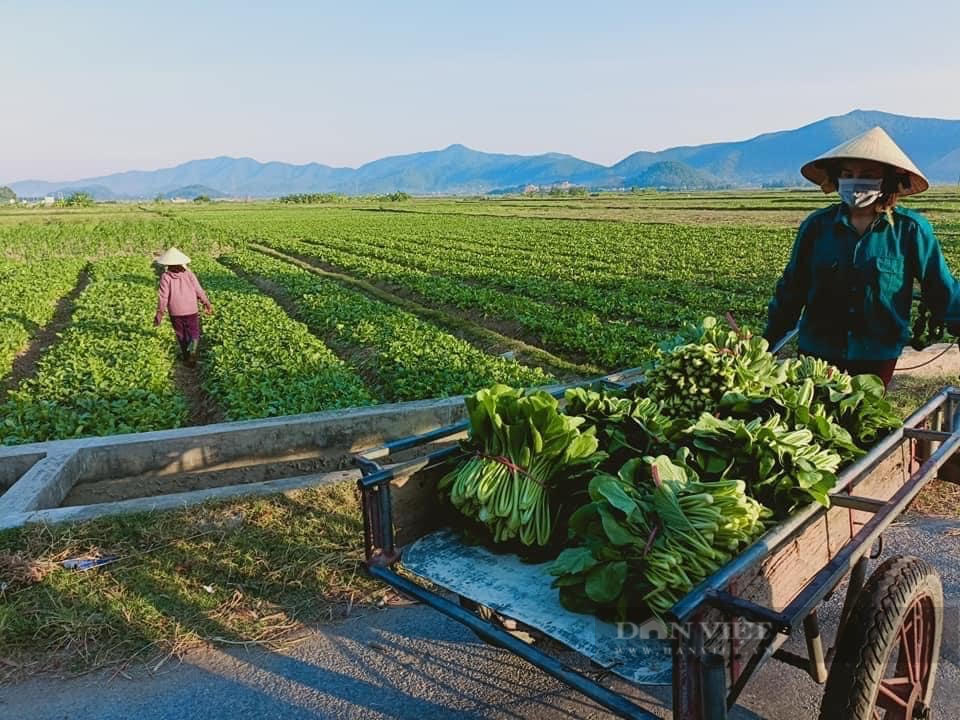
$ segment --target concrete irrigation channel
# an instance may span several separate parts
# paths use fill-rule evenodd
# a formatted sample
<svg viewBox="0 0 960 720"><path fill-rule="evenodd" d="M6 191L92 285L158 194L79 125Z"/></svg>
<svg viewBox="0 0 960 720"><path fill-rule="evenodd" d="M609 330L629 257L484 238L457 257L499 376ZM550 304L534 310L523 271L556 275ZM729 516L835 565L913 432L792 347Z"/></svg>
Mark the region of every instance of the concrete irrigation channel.
<svg viewBox="0 0 960 720"><path fill-rule="evenodd" d="M423 431L460 420L463 412L462 397L259 420L228 423L147 433L53 442L0 448L0 528L16 527L29 522L51 523L80 521L124 513L181 508L210 500L277 493L359 477L359 472L351 467L352 452L380 444L389 439Z"/></svg>

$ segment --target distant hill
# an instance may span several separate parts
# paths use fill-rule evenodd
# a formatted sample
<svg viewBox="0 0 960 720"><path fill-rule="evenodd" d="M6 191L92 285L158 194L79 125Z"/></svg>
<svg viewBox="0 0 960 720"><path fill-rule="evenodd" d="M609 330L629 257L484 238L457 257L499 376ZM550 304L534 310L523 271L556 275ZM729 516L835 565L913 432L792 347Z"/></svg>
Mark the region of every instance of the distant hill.
<svg viewBox="0 0 960 720"><path fill-rule="evenodd" d="M204 196L211 198L218 198L227 197L224 193L209 187L202 185L189 185L159 194L162 199L168 200L176 198L190 199L191 200L197 197Z"/></svg>
<svg viewBox="0 0 960 720"><path fill-rule="evenodd" d="M626 179L623 184L628 187L649 188L699 189L708 189L722 187L724 183L708 173L695 169L684 163L676 161L660 161L648 166L639 174L631 178Z"/></svg>
<svg viewBox="0 0 960 720"><path fill-rule="evenodd" d="M55 191L33 193L37 196L54 194L65 198L75 193L84 193L89 195L98 201L106 201L119 199L115 193L108 187L102 184L92 184L88 185L75 183L66 185L58 186Z"/></svg>
<svg viewBox="0 0 960 720"><path fill-rule="evenodd" d="M97 199L147 198L179 192L184 188L201 186L229 196L277 197L284 194L330 192L358 195L404 191L416 194L480 194L499 188L521 188L528 184L548 186L565 182L592 188L619 188L637 185L675 188L729 186L806 185L798 170L804 162L853 136L878 124L890 133L933 182L957 182L960 177L960 120L908 117L876 111L855 110L845 115L830 117L796 129L763 134L748 140L636 152L608 167L556 152L532 156L485 153L456 144L444 149L383 158L356 168L337 168L316 163L301 165L226 157L191 161L171 168L149 171L132 171L68 182L29 180L9 183L19 196L33 197L94 187Z"/></svg>
<svg viewBox="0 0 960 720"><path fill-rule="evenodd" d="M9 202L9 200L16 200L17 196L13 190L8 187L4 186L0 186L0 202Z"/></svg>
<svg viewBox="0 0 960 720"><path fill-rule="evenodd" d="M875 126L883 127L933 182L956 182L960 173L960 121L909 117L874 111L855 110L845 115L827 118L796 129L765 134L743 141L673 148L656 153L635 153L610 168L616 175L623 176L659 160L677 160L734 184L757 185L766 183L805 184L798 172L803 163L850 138Z"/></svg>

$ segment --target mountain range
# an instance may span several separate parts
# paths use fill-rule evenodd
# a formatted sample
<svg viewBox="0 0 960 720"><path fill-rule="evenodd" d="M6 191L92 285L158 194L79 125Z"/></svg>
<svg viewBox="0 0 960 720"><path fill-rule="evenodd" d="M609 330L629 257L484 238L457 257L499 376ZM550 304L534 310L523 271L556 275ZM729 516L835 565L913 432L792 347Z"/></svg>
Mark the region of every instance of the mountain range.
<svg viewBox="0 0 960 720"><path fill-rule="evenodd" d="M747 140L675 147L656 152L638 151L609 167L564 154L552 153L531 156L485 153L456 144L444 149L382 158L354 169L313 163L301 165L226 157L190 161L174 167L150 171L131 171L67 182L28 180L8 183L21 198L83 190L100 199L129 199L184 196L200 186L208 196L271 197L295 193L338 192L353 195L403 191L415 194L474 194L532 185L547 186L564 182L594 188L655 187L692 188L806 185L798 170L805 161L876 125L883 127L933 182L956 182L960 174L960 120L911 117L876 111L855 110L844 115L829 117L799 128L763 134Z"/></svg>

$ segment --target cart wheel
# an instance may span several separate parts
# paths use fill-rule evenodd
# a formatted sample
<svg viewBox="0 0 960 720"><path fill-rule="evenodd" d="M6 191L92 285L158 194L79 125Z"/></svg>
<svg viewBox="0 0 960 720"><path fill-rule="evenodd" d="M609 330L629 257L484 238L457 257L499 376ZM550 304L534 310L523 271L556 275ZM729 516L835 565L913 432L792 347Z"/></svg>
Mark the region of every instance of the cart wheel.
<svg viewBox="0 0 960 720"><path fill-rule="evenodd" d="M827 681L819 720L909 720L930 718L930 704L938 665L943 625L943 593L940 579L936 571L920 558L900 556L885 561L873 574L861 592L838 639L836 652Z"/></svg>

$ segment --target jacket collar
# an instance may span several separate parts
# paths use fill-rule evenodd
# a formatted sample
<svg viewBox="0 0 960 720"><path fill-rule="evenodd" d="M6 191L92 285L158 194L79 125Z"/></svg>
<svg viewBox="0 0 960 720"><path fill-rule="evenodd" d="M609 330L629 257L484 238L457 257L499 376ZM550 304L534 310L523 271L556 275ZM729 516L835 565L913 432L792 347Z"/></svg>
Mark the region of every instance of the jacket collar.
<svg viewBox="0 0 960 720"><path fill-rule="evenodd" d="M846 204L841 202L838 205L834 218L834 224L839 224L849 228L856 232L856 228L854 227L850 218L849 209ZM872 231L886 224L889 224L890 220L887 213L878 213L875 219L866 232Z"/></svg>

